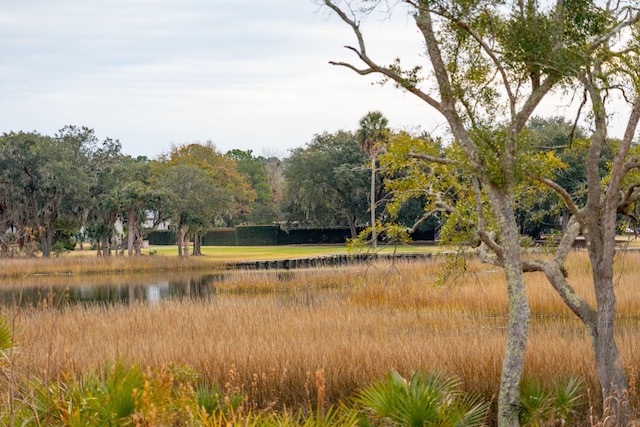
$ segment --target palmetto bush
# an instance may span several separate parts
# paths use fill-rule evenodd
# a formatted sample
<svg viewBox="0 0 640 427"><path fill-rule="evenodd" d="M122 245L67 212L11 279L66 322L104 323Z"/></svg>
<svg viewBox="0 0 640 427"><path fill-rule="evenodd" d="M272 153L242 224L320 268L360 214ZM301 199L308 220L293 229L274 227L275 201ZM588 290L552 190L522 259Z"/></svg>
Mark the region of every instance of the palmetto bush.
<svg viewBox="0 0 640 427"><path fill-rule="evenodd" d="M537 381L529 379L523 381L520 386L521 394L521 405L519 413L520 419L523 425L534 426L559 425L570 425L576 422L579 408L584 402L584 382L575 377L571 377L566 380L560 381L551 389L546 389Z"/></svg>
<svg viewBox="0 0 640 427"><path fill-rule="evenodd" d="M374 383L359 392L356 398L356 402L362 409L365 418L360 425L379 426L394 426L411 427L434 426L480 426L485 425L488 411L488 404L476 396L462 392L460 388L460 382L453 378L444 378L437 374L425 374L417 371L407 380L398 373L394 371L387 375L385 379Z"/></svg>
<svg viewBox="0 0 640 427"><path fill-rule="evenodd" d="M131 416L139 405L140 397L137 392L143 390L145 382L143 372L137 367L126 367L121 364L117 363L110 366L100 375L87 375L62 382L57 382L49 384L34 382L29 385L32 401L27 403L32 407L37 419L36 424L73 426L110 425L126 425L131 424Z"/></svg>

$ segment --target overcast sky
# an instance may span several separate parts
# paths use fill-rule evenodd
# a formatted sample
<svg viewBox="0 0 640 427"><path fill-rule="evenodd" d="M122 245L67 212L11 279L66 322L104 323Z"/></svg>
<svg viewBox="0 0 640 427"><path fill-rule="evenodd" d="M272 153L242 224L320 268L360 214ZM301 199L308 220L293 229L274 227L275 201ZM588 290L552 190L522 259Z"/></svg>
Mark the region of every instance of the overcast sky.
<svg viewBox="0 0 640 427"><path fill-rule="evenodd" d="M287 155L289 149L307 144L317 132L357 129L359 118L371 110L380 109L389 119L391 127L432 129L438 125L433 113L417 99L390 87L380 87L346 69L329 65L328 60L356 60L343 46L355 43L351 31L326 9L310 0L22 0L0 2L0 132L35 131L51 135L67 124L92 127L101 140L108 137L120 140L126 154L154 157L176 144L212 140L222 152L235 148L253 150L255 154ZM414 24L399 12L388 21L379 16L369 18L364 28L371 41L370 54L387 62L404 52L416 56L420 47Z"/></svg>

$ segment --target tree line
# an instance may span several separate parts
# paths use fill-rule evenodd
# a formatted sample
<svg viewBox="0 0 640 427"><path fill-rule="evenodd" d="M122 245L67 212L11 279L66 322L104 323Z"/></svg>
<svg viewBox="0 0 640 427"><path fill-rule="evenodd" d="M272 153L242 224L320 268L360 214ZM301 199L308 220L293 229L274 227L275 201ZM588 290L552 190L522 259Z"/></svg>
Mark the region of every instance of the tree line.
<svg viewBox="0 0 640 427"><path fill-rule="evenodd" d="M380 111L372 111L363 116L358 130L317 133L305 146L291 150L287 158L255 156L251 151L231 150L222 155L212 142L177 145L157 158L132 157L123 153L120 141L109 138L99 142L91 128L67 126L51 137L33 132L4 133L0 138L1 192L0 207L0 241L4 256L40 252L46 257L63 250L72 250L79 244L89 243L107 257L117 244L130 255L139 254L144 237L163 223L176 232L179 254L187 255L193 242L192 254L200 254L201 237L209 228L251 224L282 223L308 227L348 226L354 240L364 226L370 243L383 239L396 239L389 224L398 224L404 231L431 230L447 227L443 215L428 208L425 187L416 182L407 187L411 177L402 147L432 144L437 152L445 150L443 144L425 134L413 135L388 129L387 120ZM558 228L567 212L553 193L528 189L519 196L518 217L521 233L534 237L545 231ZM528 126L542 145L569 146L570 133L575 140L583 134L562 118L534 118ZM577 190L587 182L582 159L576 150L565 150L564 158L572 164L562 179ZM449 179L449 193L464 190L467 184L460 175L456 183ZM120 237L116 222L125 226ZM458 228L469 220L457 220ZM466 242L472 241L474 236L465 236ZM381 236L375 235L377 223Z"/></svg>
<svg viewBox="0 0 640 427"><path fill-rule="evenodd" d="M280 165L280 160L256 157L249 151L233 150L225 154L220 153L212 142L187 144L172 147L168 152L152 160L144 156L134 157L124 154L119 141L109 138L99 142L93 130L85 127L66 126L52 136L31 132L13 132L0 135L0 241L4 256L19 253L33 254L38 250L47 258L53 251L73 248L79 243L91 242L102 255L108 256L117 242L124 246L130 256L139 252L145 235L162 223L168 223L178 233L181 254L189 239L194 239L197 255L199 238L206 229L216 226L230 226L240 223L274 221L277 217L274 201ZM124 236L116 236L116 226L118 222L124 225Z"/></svg>

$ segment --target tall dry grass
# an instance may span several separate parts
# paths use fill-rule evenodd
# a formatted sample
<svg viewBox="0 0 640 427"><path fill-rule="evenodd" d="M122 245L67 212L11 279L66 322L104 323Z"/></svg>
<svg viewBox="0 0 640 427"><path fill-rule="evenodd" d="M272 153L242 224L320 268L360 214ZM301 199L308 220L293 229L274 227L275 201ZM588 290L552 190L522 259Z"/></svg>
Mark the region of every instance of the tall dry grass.
<svg viewBox="0 0 640 427"><path fill-rule="evenodd" d="M206 257L149 256L139 257L114 256L108 257L99 257L87 255L42 259L44 258L10 258L0 259L0 278L4 279L32 277L46 275L50 276L89 274L131 273L166 271L180 271L210 268L222 268L220 261Z"/></svg>
<svg viewBox="0 0 640 427"><path fill-rule="evenodd" d="M438 281L443 266L439 260L419 263L386 263L342 269L312 270L284 274L248 272L226 281L210 301L171 301L152 306L139 304L133 306L46 308L5 310L3 315L16 319L16 337L21 347L16 369L24 375L35 375L45 380L104 367L111 360L157 369L170 364L187 365L200 373L202 380L244 390L255 407L305 406L314 401L314 373L323 369L326 400L334 403L394 368L405 376L418 369L459 377L466 387L491 399L498 389L507 320L506 295L502 271L470 261L453 282ZM595 397L598 383L591 348L583 327L566 309L540 274L526 276L533 317L526 360L526 375L550 386L569 376L582 376ZM618 338L625 365L632 367L640 365L640 337L637 320L640 305L634 287L640 255L630 254L618 259L619 279L616 286L620 317ZM569 260L570 281L580 293L591 299L590 278L584 253L574 253ZM247 295L252 288L261 291Z"/></svg>

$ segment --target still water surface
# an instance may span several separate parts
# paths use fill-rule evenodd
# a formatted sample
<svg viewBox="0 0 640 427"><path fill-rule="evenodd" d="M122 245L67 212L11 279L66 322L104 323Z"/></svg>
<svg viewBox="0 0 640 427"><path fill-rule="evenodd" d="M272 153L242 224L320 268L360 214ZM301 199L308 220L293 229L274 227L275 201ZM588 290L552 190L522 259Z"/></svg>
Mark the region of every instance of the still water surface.
<svg viewBox="0 0 640 427"><path fill-rule="evenodd" d="M78 304L125 304L140 303L155 304L167 299L207 299L216 293L216 285L225 280L226 273L212 273L206 274L201 273L128 274L99 275L78 277L74 276L43 276L26 278L21 280L5 281L0 282L0 304L7 306L39 307L44 306L52 306L59 307Z"/></svg>

